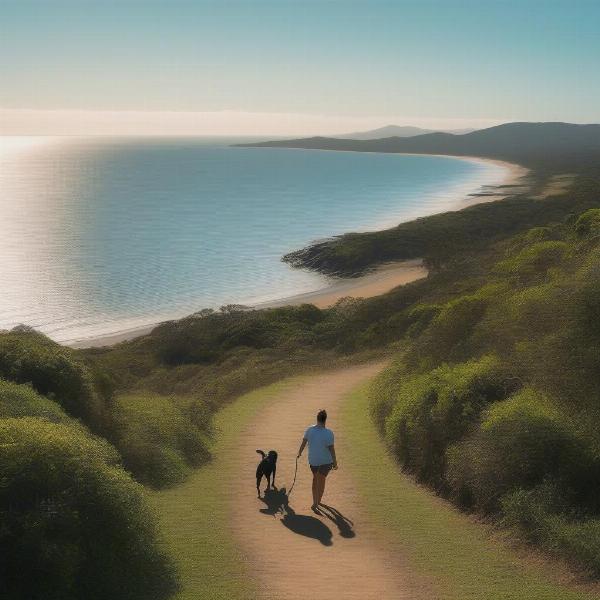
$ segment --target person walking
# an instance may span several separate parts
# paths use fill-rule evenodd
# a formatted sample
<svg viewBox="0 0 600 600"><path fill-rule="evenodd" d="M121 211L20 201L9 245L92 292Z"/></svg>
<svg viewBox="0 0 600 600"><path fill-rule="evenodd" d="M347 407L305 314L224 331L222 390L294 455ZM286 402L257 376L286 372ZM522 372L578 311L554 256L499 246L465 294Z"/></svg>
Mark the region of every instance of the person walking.
<svg viewBox="0 0 600 600"><path fill-rule="evenodd" d="M305 432L299 449L297 459L301 457L303 451L307 444L309 448L308 453L308 462L313 475L312 489L313 501L311 508L314 512L319 512L318 507L321 502L324 493L326 478L331 469L337 470L338 468L334 444L334 436L333 431L326 427L327 414L326 410L322 409L317 413L317 423L307 428Z"/></svg>

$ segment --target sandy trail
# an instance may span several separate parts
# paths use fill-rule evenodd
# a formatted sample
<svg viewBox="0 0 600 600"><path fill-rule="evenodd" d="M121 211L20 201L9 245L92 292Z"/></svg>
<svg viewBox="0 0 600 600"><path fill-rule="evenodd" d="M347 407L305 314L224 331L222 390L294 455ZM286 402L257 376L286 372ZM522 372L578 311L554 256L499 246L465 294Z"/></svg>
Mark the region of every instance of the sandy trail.
<svg viewBox="0 0 600 600"><path fill-rule="evenodd" d="M414 583L397 553L388 548L370 523L362 500L355 492L351 472L344 468L343 434L336 421L341 399L351 390L375 375L384 365L379 364L347 368L302 379L287 387L251 422L240 439L231 499L231 513L233 533L248 563L248 570L255 578L261 597L276 599L305 599L310 597L345 599L394 599L424 597L413 593ZM261 501L256 497L254 473L258 462L257 447L264 450L275 449L280 453L276 486L289 489L293 479L295 459L304 428L313 423L317 410L324 407L328 410L330 427L335 431L340 470L329 474L324 500L332 509L322 516L314 515L310 509L312 476L307 466L305 453L299 462L297 480L286 511L281 510L286 498L284 491L274 492Z"/></svg>

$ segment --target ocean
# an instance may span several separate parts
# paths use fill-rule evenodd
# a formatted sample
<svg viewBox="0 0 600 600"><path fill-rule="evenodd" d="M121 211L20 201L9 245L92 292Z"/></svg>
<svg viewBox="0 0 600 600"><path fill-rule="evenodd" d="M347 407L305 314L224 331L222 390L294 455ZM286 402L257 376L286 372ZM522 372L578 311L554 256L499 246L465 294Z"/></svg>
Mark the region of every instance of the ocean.
<svg viewBox="0 0 600 600"><path fill-rule="evenodd" d="M192 138L18 138L0 137L0 329L26 324L63 343L104 336L231 303L253 305L326 288L332 281L323 275L290 268L280 260L284 254L318 240L350 231L378 230L416 217L461 207L467 195L506 177L505 166L447 157L230 147L227 142Z"/></svg>

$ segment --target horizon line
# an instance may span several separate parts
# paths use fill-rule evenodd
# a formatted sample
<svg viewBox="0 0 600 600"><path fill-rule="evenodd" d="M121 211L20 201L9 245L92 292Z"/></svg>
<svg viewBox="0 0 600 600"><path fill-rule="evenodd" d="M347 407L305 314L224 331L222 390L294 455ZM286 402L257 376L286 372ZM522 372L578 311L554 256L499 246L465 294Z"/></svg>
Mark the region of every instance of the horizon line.
<svg viewBox="0 0 600 600"><path fill-rule="evenodd" d="M68 136L86 135L109 136L135 135L146 136L196 136L229 137L233 136L266 137L330 135L367 131L395 124L438 131L470 128L479 129L501 124L511 120L455 117L451 118L430 117L333 115L302 113L268 112L257 112L227 109L216 111L132 110L46 109L20 109L0 107L0 135L6 136L45 135Z"/></svg>

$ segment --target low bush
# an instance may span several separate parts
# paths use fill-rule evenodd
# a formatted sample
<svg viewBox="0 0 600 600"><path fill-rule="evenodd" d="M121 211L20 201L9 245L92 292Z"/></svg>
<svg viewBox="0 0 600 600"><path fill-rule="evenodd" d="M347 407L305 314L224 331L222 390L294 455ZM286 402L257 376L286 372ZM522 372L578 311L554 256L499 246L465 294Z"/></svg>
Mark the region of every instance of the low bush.
<svg viewBox="0 0 600 600"><path fill-rule="evenodd" d="M157 540L153 517L146 504L142 490L119 466L119 455L109 444L87 434L82 427L52 423L39 418L0 419L0 596L9 600L55 600L158 599L167 598L175 589L174 573Z"/></svg>
<svg viewBox="0 0 600 600"><path fill-rule="evenodd" d="M386 422L385 429L387 441L405 468L416 474L419 480L427 482L440 489L446 489L446 448L462 438L477 420L482 410L489 404L505 398L516 385L506 375L495 357L487 356L480 359L453 366L444 365L428 373L405 379L399 389L394 406Z"/></svg>
<svg viewBox="0 0 600 600"><path fill-rule="evenodd" d="M399 358L394 364L386 369L375 378L370 384L368 389L370 414L379 429L384 433L386 420L393 409L403 386L403 376L406 372L404 365Z"/></svg>
<svg viewBox="0 0 600 600"><path fill-rule="evenodd" d="M600 298L600 263L596 263L595 268L590 265L574 276L565 284L561 283L546 299L546 305L540 300L537 311L532 309L529 320L523 319L520 333L521 341L515 345L515 362L520 363L526 370L526 377L535 387L559 399L568 411L589 421L588 415L598 407L596 401L600 393Z"/></svg>
<svg viewBox="0 0 600 600"><path fill-rule="evenodd" d="M567 557L569 561L583 568L593 577L600 577L600 521L597 517L581 516L566 512L560 491L547 484L543 484L531 490L518 489L506 494L501 501L503 515L502 524L518 529L526 539L561 557Z"/></svg>
<svg viewBox="0 0 600 600"><path fill-rule="evenodd" d="M515 255L505 259L496 265L496 271L500 274L514 277L521 282L529 282L545 278L548 270L560 264L562 260L569 248L568 244L564 241L552 240L539 242L526 247Z"/></svg>
<svg viewBox="0 0 600 600"><path fill-rule="evenodd" d="M166 365L173 366L188 364L211 364L223 359L229 351L241 347L257 349L271 348L289 344L290 337L305 342L310 340L312 328L323 319L323 313L315 306L309 304L297 305L256 311L237 306L222 307L219 311L206 310L182 320L165 323L156 328L151 334L150 341L160 361Z"/></svg>
<svg viewBox="0 0 600 600"><path fill-rule="evenodd" d="M576 290L574 294L573 311L573 326L586 342L594 346L594 350L598 352L600 344L600 264L597 263L595 273L590 269L586 272L586 277L580 281L580 285Z"/></svg>
<svg viewBox="0 0 600 600"><path fill-rule="evenodd" d="M174 484L183 480L189 472L191 467L199 465L209 457L206 435L193 420L207 427L209 422L202 423L203 410L200 404L190 399L183 401L178 398L161 396L154 394L122 395L116 399L113 412L114 434L114 443L121 453L126 468L131 471L140 482L159 488Z"/></svg>
<svg viewBox="0 0 600 600"><path fill-rule="evenodd" d="M54 422L64 422L68 420L67 416L57 403L37 393L31 386L24 384L17 384L9 382L0 379L0 418L14 418L30 416L39 417Z"/></svg>
<svg viewBox="0 0 600 600"><path fill-rule="evenodd" d="M531 344L538 344L540 340L554 331L554 325L565 317L570 290L560 282L554 281L517 289L496 298L480 323L474 336L478 345L486 349L494 349L505 358L514 353L515 347L524 342Z"/></svg>
<svg viewBox="0 0 600 600"><path fill-rule="evenodd" d="M528 230L520 236L516 236L516 239L524 245L529 245L554 239L556 232L556 228L554 227L542 226L544 227L535 227Z"/></svg>
<svg viewBox="0 0 600 600"><path fill-rule="evenodd" d="M548 324L557 318L557 306L561 291L553 283L545 283L535 286L527 287L512 294L502 306L504 321L508 326L512 326L517 329L513 335L513 339L519 339L523 337L531 337L532 329L537 333L548 334Z"/></svg>
<svg viewBox="0 0 600 600"><path fill-rule="evenodd" d="M437 305L427 304L418 304L407 311L406 312L406 335L410 338L417 338L440 313L441 307Z"/></svg>
<svg viewBox="0 0 600 600"><path fill-rule="evenodd" d="M579 216L575 224L574 228L576 235L580 238L587 238L600 236L600 208L594 208L586 211Z"/></svg>
<svg viewBox="0 0 600 600"><path fill-rule="evenodd" d="M451 449L448 453L448 480L455 496L464 504L489 512L497 512L500 508L500 499L505 494L519 488L531 489L549 478L561 482L569 489L589 485L593 464L589 452L561 413L555 409L547 398L535 390L527 388L517 393L508 399L489 407L480 426L469 439Z"/></svg>
<svg viewBox="0 0 600 600"><path fill-rule="evenodd" d="M39 393L57 402L71 416L82 419L92 430L101 431L106 425L105 401L95 390L93 375L83 362L79 360L73 351L54 342L41 334L31 331L14 331L7 333L0 333L0 377L18 383L29 383Z"/></svg>
<svg viewBox="0 0 600 600"><path fill-rule="evenodd" d="M500 282L483 286L472 293L458 296L447 302L439 308L433 307L425 313L424 318L433 317L423 333L416 339L408 356L413 365L417 365L420 369L433 368L443 363L461 362L478 353L479 348L472 337L477 325L482 321L493 299L505 292L505 285Z"/></svg>

